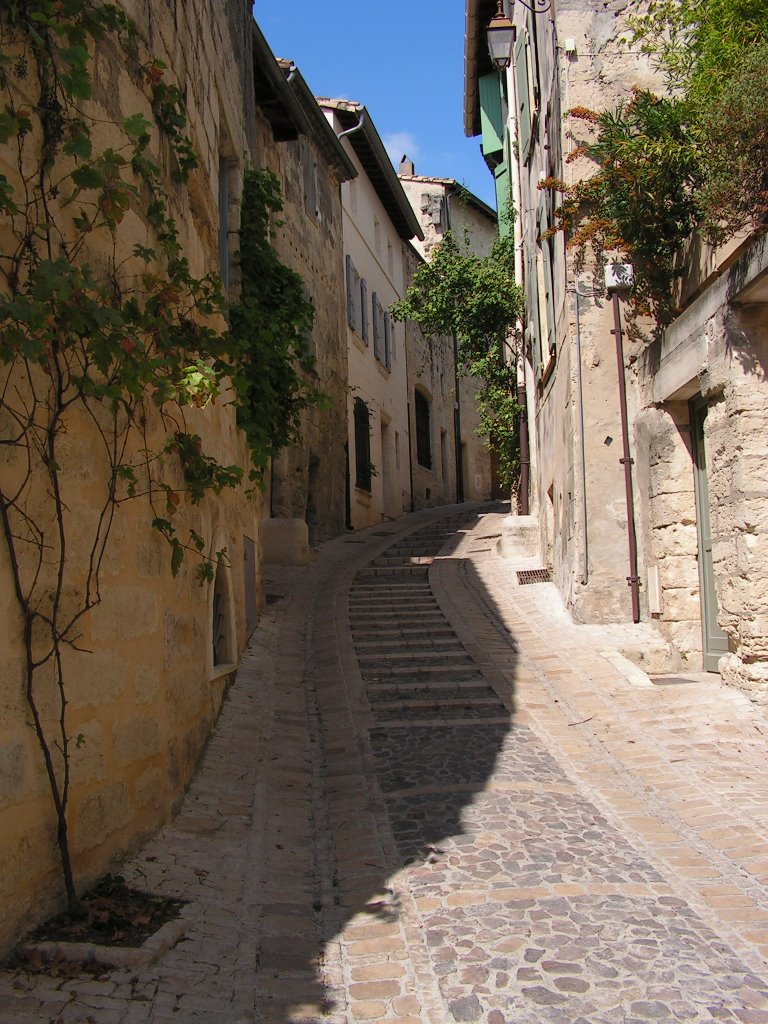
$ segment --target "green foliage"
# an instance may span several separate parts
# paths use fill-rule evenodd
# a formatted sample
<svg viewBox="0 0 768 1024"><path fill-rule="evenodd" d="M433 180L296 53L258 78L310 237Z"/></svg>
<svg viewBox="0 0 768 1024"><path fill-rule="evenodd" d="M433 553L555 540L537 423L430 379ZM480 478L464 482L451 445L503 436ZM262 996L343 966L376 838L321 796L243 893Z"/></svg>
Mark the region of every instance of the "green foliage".
<svg viewBox="0 0 768 1024"><path fill-rule="evenodd" d="M278 179L269 170L248 170L245 175L242 203L239 261L242 279L240 302L231 308L228 343L232 384L238 397L237 408L238 423L245 432L249 443L253 465L251 479L258 479L270 459L287 445L295 442L300 434L302 410L323 400L323 396L312 386L305 370L311 370L313 363L307 340L312 328L315 309L305 295L301 277L281 262L269 241L270 216L281 212L282 202Z"/></svg>
<svg viewBox="0 0 768 1024"><path fill-rule="evenodd" d="M664 70L671 92L665 99L638 89L619 110L596 113L579 107L570 113L589 127L574 156L588 155L599 167L594 177L571 186L551 179L541 185L563 192L559 226L570 232L579 263L590 248L600 262L606 250L616 250L635 265L634 314L652 315L661 328L676 315L673 297L674 277L682 271L679 249L696 225L715 242L731 231L763 221L768 207L768 111L765 69L768 58L768 7L763 0L652 0L645 11L630 18L635 36Z"/></svg>
<svg viewBox="0 0 768 1024"><path fill-rule="evenodd" d="M479 432L486 437L489 447L499 453L501 481L511 487L516 476L518 462L516 419L519 409L515 396L516 366L509 358L506 348L507 335L514 329L523 311L523 295L514 278L513 239L511 235L497 239L490 254L483 258L472 252L466 239L461 244L452 232L448 232L432 252L430 261L418 268L404 300L393 304L391 311L395 319L416 321L427 336L446 335L456 338L460 374L478 378L482 383L477 395L480 418Z"/></svg>
<svg viewBox="0 0 768 1024"><path fill-rule="evenodd" d="M149 503L148 525L168 544L171 574L179 574L188 556L195 560L197 581L210 584L221 552L209 552L203 538L193 530L176 528L182 506L240 485L247 467L219 464L185 423L188 410L205 408L227 394L246 433L257 477L270 457L297 435L299 410L316 398L296 369L312 319L299 278L280 263L268 241L269 218L281 205L276 179L254 171L247 178L241 241L243 295L225 330L225 308L218 275L193 276L171 213L168 180L150 146L159 132L175 157L170 173L176 199L198 161L187 134L182 90L166 80L166 67L150 56L141 64L135 30L120 7L95 0L7 0L0 9L0 139L9 172L0 178L3 244L0 255L0 520L24 631L27 704L42 753L56 814L57 837L68 898L77 902L66 830L71 769L64 650L79 651L83 619L101 601L101 575L116 514L122 503L144 497ZM104 111L93 104L92 53L104 37L121 46L126 68L154 119L131 112L109 127L110 147L99 151L95 144ZM77 514L79 480L72 478L66 448L87 434L92 463L88 515ZM121 224L130 210L146 225L146 240L128 251ZM51 683L60 700L53 724L39 710L39 687L48 695ZM85 555L70 555L75 537Z"/></svg>
<svg viewBox="0 0 768 1024"><path fill-rule="evenodd" d="M687 109L684 101L658 97L646 91L635 91L629 101L616 110L597 113L579 107L570 114L587 127L589 139L582 142L577 154L589 156L598 166L597 173L572 187L550 179L540 185L563 192L564 201L557 211L559 226L572 231L570 243L577 250L577 268L590 248L599 264L607 251L620 251L635 267L634 303L637 312L655 315L660 322L667 322L672 315L670 288L675 272L675 259L680 246L697 221L696 190L701 179L694 141L687 124Z"/></svg>

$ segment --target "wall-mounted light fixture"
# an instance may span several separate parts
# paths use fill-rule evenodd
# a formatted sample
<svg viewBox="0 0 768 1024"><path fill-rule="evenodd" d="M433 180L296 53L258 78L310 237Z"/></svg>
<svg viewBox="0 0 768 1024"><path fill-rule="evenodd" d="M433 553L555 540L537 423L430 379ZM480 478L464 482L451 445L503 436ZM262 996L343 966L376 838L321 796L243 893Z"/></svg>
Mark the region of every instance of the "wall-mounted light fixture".
<svg viewBox="0 0 768 1024"><path fill-rule="evenodd" d="M491 60L495 67L500 70L507 68L511 62L512 47L514 40L515 30L512 24L503 12L503 0L497 0L497 10L487 26L487 44Z"/></svg>
<svg viewBox="0 0 768 1024"><path fill-rule="evenodd" d="M503 5L503 0L497 0L497 10L487 26L487 43L491 61L497 69L502 70L510 66L511 60L511 53L515 35L515 30L509 18L504 14ZM511 0L512 4L519 2L525 8L533 13L543 13L550 9L551 0Z"/></svg>

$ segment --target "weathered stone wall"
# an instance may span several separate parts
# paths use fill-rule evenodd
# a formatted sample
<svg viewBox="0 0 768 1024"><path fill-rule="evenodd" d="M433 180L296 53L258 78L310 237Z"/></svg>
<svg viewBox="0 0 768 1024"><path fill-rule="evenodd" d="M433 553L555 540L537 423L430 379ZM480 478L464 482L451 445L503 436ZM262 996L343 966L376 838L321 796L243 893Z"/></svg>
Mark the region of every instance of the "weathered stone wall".
<svg viewBox="0 0 768 1024"><path fill-rule="evenodd" d="M75 874L81 888L112 866L169 817L181 800L220 705L227 681L246 642L245 566L252 575L249 592L256 594L256 561L244 562L246 539L258 547L259 498L227 491L193 506L183 497L174 519L180 538L192 527L204 537L211 552L226 549L222 598L226 657L214 666L212 651L213 586L198 586L190 560L172 578L167 545L149 527L153 512L142 497L119 508L102 574L101 603L82 622L81 648L92 653L67 652L64 667L68 683L67 729L72 738L71 841ZM172 211L179 225L180 241L195 275L218 270L218 181L220 156L230 160L230 226L237 226L241 171L253 155L249 4L125 2L149 51L168 65L167 80L185 85L191 138L201 160L187 188L172 185ZM11 589L5 545L0 550L0 611L7 626L0 637L3 684L0 716L0 950L59 903L62 891L50 796L24 698L21 615ZM86 560L95 507L104 499L105 466L100 443L86 417L71 419L59 451L72 544L67 556L74 580ZM97 118L112 120L140 111L151 117L147 99L129 75L115 48L106 39L97 53L94 98L89 111ZM187 412L187 428L202 435L204 448L225 464L247 465L245 442L235 426L233 410L222 399L212 407ZM139 207L125 217L118 242L129 251L136 242L147 243L148 232ZM146 427L150 448L167 434L150 415ZM169 461L164 471L166 481L184 491L180 468ZM55 715L52 692L41 699L46 721ZM251 605L248 625L253 625L257 608ZM5 457L0 472L11 472Z"/></svg>
<svg viewBox="0 0 768 1024"><path fill-rule="evenodd" d="M487 255L492 247L497 234L496 217L458 189L453 179L399 174L403 189L420 223L425 237L423 241L416 239L410 244L426 259L448 230L452 230L460 242L467 241L474 252L481 256ZM492 496L493 482L490 454L484 439L477 433L480 422L477 403L477 393L481 385L477 379L463 377L458 384L460 415L460 452L465 500L487 500ZM450 402L455 401L453 340L443 339L436 343L440 351L430 358L440 361L440 368L434 374L439 381L441 401L445 401L446 391L450 389ZM423 507L427 486L432 494L428 502L435 503L433 481L421 481L421 470L414 456L414 507ZM445 410L447 442L454 446L455 429L452 410ZM414 328L413 349L417 364L423 343L418 328ZM442 487L443 502L455 500L456 489ZM451 448L450 460L455 478L455 448ZM413 386L409 376L409 396L412 404Z"/></svg>
<svg viewBox="0 0 768 1024"><path fill-rule="evenodd" d="M768 387L765 376L768 365L768 308L764 305L741 311L722 310L717 327L717 357L710 364L707 381L714 391L705 421L715 583L719 607L718 621L728 636L730 652L720 664L724 679L749 691L757 699L768 702L768 400Z"/></svg>
<svg viewBox="0 0 768 1024"><path fill-rule="evenodd" d="M416 323L406 320L405 331L408 378L408 399L410 410L410 454L413 483L413 505L415 510L454 502L456 498L456 455L454 422L455 366L452 340L442 335L426 339ZM417 455L415 412L415 394L418 389L429 400L431 464L429 468L420 465ZM423 261L410 244L404 242L403 249L407 282Z"/></svg>
<svg viewBox="0 0 768 1024"><path fill-rule="evenodd" d="M647 409L640 412L634 423L637 457L637 502L639 539L645 554L646 575L644 581L649 590L653 572L658 574L659 596L658 608L650 607L649 613L665 637L680 656L682 665L694 671L701 668L702 638L695 493L688 405L684 402L676 402L663 409Z"/></svg>
<svg viewBox="0 0 768 1024"><path fill-rule="evenodd" d="M768 699L768 623L765 612L768 590L768 483L765 439L768 434L768 316L763 275L768 265L768 247L764 235L714 253L698 263L699 287L689 281L688 292L696 297L658 341L643 352L636 366L645 409L640 420L657 424L656 448L667 457L655 457L651 447L648 469L653 501L649 534L653 558L659 557L664 629L683 657L693 662L703 646L696 563L702 541L693 490L694 467L688 422L688 402L694 398L705 414L703 432L712 550L712 575L717 604L717 621L725 633L729 652L718 662L724 679L747 690L756 700ZM662 507L666 523L653 520ZM675 566L673 573L661 573L664 564ZM678 430L660 430L658 423Z"/></svg>
<svg viewBox="0 0 768 1024"><path fill-rule="evenodd" d="M307 521L310 543L317 543L338 535L345 528L345 508L347 364L344 263L339 169L330 166L316 140L302 136L298 141L285 143L273 151L273 165L281 179L284 199L283 224L273 242L282 259L302 276L309 296L315 308L315 320L310 342L316 365L312 382L328 399L322 406L306 410L302 416L302 442L284 451L275 462L272 475L271 512L273 516L299 518ZM305 197L304 161L309 160L316 166L317 199L316 214L308 209Z"/></svg>
<svg viewBox="0 0 768 1024"><path fill-rule="evenodd" d="M595 172L589 160L567 160L582 126L567 115L569 109L580 106L598 110L609 109L625 99L634 85L653 86L655 75L645 55L634 53L620 41L626 29L626 3L591 0L564 0L553 14L531 15L520 5L513 6L518 33L527 31L532 49L531 74L538 73L538 89L532 90L536 108L531 155L518 165L521 208L519 227L528 304L527 329L536 386L534 504L539 510L542 555L576 618L585 621L619 621L631 618L627 553L627 512L623 476L616 359L611 305L602 287L602 271L578 273L566 255L562 233L542 240L542 225L555 225L551 210L545 211L547 194L538 188L541 179L553 176L571 183ZM552 267L551 301L546 303L547 265ZM630 419L638 408L630 390ZM513 96L516 82L510 74L510 90Z"/></svg>

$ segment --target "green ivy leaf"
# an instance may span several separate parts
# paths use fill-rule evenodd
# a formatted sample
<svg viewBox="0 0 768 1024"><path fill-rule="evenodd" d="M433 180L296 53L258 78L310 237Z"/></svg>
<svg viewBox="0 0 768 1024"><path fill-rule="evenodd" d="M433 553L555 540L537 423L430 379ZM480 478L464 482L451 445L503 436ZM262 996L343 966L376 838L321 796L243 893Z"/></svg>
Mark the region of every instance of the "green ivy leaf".
<svg viewBox="0 0 768 1024"><path fill-rule="evenodd" d="M91 165L85 165L75 169L70 176L78 189L85 190L100 188L104 185L105 179L103 173Z"/></svg>

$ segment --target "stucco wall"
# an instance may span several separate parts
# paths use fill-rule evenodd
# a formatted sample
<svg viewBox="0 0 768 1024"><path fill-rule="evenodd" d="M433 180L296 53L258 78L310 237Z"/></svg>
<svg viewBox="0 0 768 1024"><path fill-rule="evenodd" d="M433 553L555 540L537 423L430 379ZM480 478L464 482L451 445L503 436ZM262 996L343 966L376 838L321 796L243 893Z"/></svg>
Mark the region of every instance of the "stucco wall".
<svg viewBox="0 0 768 1024"><path fill-rule="evenodd" d="M194 507L183 496L173 521L183 539L192 527L203 536L211 552L225 549L224 623L228 661L214 667L211 647L213 586L198 586L190 560L172 578L167 545L150 529L151 511L143 497L128 502L118 510L102 575L101 602L81 623L81 648L92 653L67 652L64 665L68 689L67 729L73 740L69 820L76 879L82 887L113 865L167 819L181 800L220 705L227 682L246 640L244 555L246 537L258 548L259 496L227 491ZM252 157L253 105L250 93L250 4L189 4L125 3L150 51L168 64L167 79L185 84L191 138L201 160L187 188L172 186L172 210L194 275L218 269L218 179L220 154L230 159L230 225L239 223L238 198L242 169ZM51 800L25 702L20 613L10 586L7 549L0 548L0 612L7 627L0 635L3 688L0 721L0 950L59 903L62 893ZM105 488L105 462L91 422L73 414L59 451L70 535L74 538L67 561L72 586L82 585L90 529ZM94 98L88 109L97 118L115 119L139 110L150 116L148 102L106 40L97 56ZM244 440L235 427L233 411L222 399L210 408L188 412L187 428L202 435L204 447L225 464L247 465ZM118 243L127 251L148 237L139 205L122 224ZM146 424L148 444L159 444L166 433L150 411ZM184 493L181 469L168 459L164 479ZM43 693L42 703L45 720L54 717L54 701ZM13 472L6 454L0 472Z"/></svg>

